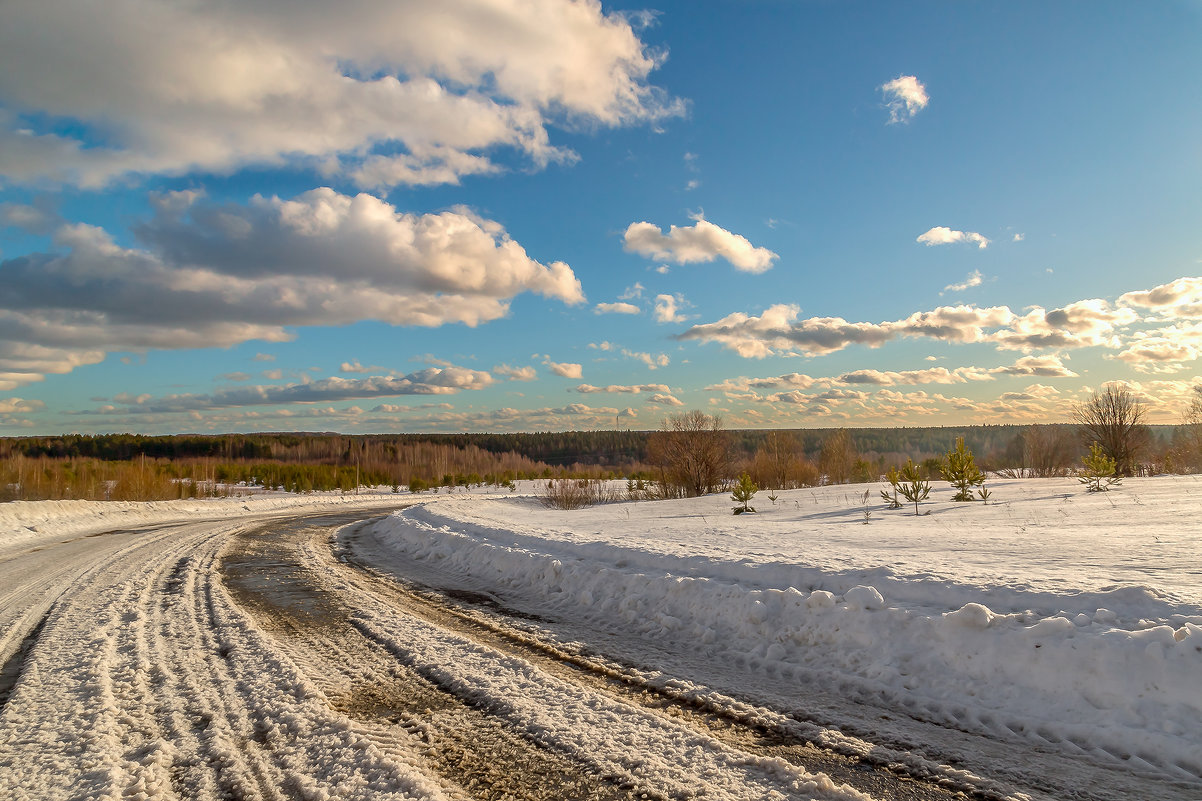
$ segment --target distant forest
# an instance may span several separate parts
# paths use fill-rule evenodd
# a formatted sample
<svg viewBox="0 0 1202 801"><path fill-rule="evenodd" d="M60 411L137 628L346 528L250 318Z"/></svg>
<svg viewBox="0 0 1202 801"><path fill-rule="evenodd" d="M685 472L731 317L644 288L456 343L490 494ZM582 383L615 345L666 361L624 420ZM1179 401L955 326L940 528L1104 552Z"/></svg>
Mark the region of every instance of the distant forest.
<svg viewBox="0 0 1202 801"><path fill-rule="evenodd" d="M522 473L567 470L592 467L623 475L638 472L646 464L650 431L618 431L611 430L497 434L390 434L352 435L325 433L276 433L152 436L128 434L72 435L0 438L0 460L20 455L28 459L93 459L107 461L126 461L137 458L183 461L203 459L224 462L272 462L340 465L401 463L415 466L434 452L417 446L444 446L453 452L483 452L508 459L503 469ZM963 436L967 447L991 467L1020 467L1023 456L1023 433L1032 427L1013 425L947 427L847 428L862 459L884 466L942 456ZM770 435L786 430L732 430L728 432L732 460L737 461L752 457ZM835 432L831 429L789 429L806 459L817 460L824 441ZM1176 426L1151 426L1153 451L1168 445L1175 434ZM1038 428L1074 434L1076 426L1069 424L1040 425ZM438 480L443 471L433 464L429 476Z"/></svg>

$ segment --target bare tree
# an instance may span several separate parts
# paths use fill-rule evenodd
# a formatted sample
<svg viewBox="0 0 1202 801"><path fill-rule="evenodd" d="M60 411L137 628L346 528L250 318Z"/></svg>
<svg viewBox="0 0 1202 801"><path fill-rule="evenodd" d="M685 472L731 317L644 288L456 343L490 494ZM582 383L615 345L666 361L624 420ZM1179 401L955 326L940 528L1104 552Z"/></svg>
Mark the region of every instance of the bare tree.
<svg viewBox="0 0 1202 801"><path fill-rule="evenodd" d="M1071 433L1058 426L1031 425L1022 432L1023 460L1029 476L1039 478L1056 477L1068 475L1069 469L1074 461L1074 446L1071 440Z"/></svg>
<svg viewBox="0 0 1202 801"><path fill-rule="evenodd" d="M1193 389L1193 395L1182 420L1182 428L1178 436L1180 457L1188 470L1195 471L1202 469L1202 385L1196 385Z"/></svg>
<svg viewBox="0 0 1202 801"><path fill-rule="evenodd" d="M722 488L723 482L729 472L729 442L720 416L706 414L698 409L686 413L670 416L665 422L662 430L651 435L648 445L648 459L660 469L660 482L668 496L676 495L697 496L717 491Z"/></svg>
<svg viewBox="0 0 1202 801"><path fill-rule="evenodd" d="M1105 455L1115 461L1117 476L1130 476L1134 474L1138 457L1149 441L1149 431L1143 423L1146 408L1129 390L1114 384L1107 384L1088 399L1074 408L1073 416L1080 428L1081 436L1086 445L1098 444Z"/></svg>
<svg viewBox="0 0 1202 801"><path fill-rule="evenodd" d="M826 478L827 484L840 484L852 482L859 456L849 431L843 427L831 434L823 443L819 458L819 469Z"/></svg>

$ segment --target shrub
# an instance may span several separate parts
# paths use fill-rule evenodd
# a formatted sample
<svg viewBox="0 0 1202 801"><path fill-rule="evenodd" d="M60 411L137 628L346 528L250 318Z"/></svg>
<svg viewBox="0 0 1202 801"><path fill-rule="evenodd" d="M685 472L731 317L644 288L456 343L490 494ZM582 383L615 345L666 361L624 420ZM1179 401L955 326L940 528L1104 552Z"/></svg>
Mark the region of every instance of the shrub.
<svg viewBox="0 0 1202 801"><path fill-rule="evenodd" d="M542 503L549 508L562 509L576 509L618 499L617 494L608 490L605 481L594 479L577 479L561 478L548 481L544 493L541 497Z"/></svg>
<svg viewBox="0 0 1202 801"><path fill-rule="evenodd" d="M973 502L973 488L983 485L985 476L976 465L972 452L965 448L963 437L957 437L955 449L947 453L941 468L942 477L956 488L957 492L953 500L959 502Z"/></svg>

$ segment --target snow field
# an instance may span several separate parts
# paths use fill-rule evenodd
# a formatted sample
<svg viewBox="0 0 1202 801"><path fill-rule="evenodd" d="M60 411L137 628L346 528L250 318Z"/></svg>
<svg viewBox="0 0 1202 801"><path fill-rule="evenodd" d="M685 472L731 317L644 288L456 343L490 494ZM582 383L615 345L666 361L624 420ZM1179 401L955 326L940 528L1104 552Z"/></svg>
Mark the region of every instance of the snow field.
<svg viewBox="0 0 1202 801"><path fill-rule="evenodd" d="M849 508L846 486L783 493L775 508L757 495L758 516L731 517L726 496L669 502L622 503L568 512L545 510L534 499L443 499L408 509L379 524L378 535L401 553L504 595L506 603L672 643L802 687L815 681L851 687L866 699L956 727L1016 739L1187 782L1202 782L1202 614L1197 556L1202 550L1202 495L1196 480L1168 479L1129 480L1109 497L1086 496L1073 481L990 482L997 499L988 505L927 504L933 514L917 518L873 503L868 526L858 502Z"/></svg>

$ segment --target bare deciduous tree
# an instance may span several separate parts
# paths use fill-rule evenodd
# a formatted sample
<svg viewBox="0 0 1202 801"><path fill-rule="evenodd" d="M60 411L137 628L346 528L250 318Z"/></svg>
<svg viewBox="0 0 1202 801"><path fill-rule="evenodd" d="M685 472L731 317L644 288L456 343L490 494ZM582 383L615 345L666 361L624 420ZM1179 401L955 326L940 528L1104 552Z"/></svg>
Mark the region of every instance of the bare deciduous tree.
<svg viewBox="0 0 1202 801"><path fill-rule="evenodd" d="M1081 436L1086 445L1098 444L1105 455L1115 461L1117 476L1130 476L1134 474L1138 457L1149 441L1149 431L1144 424L1145 406L1126 388L1113 384L1107 384L1088 399L1074 408L1073 416L1080 428Z"/></svg>
<svg viewBox="0 0 1202 801"><path fill-rule="evenodd" d="M1180 458L1185 468L1192 471L1202 470L1202 385L1198 385L1193 388L1193 395L1182 419L1182 428L1179 435L1179 446Z"/></svg>
<svg viewBox="0 0 1202 801"><path fill-rule="evenodd" d="M1022 432L1023 461L1029 476L1039 478L1067 476L1074 461L1074 445L1070 432L1059 426L1031 425Z"/></svg>
<svg viewBox="0 0 1202 801"><path fill-rule="evenodd" d="M664 494L670 496L678 494L673 489L687 496L698 496L720 490L729 472L729 442L720 416L706 414L698 409L686 413L670 416L664 423L663 429L651 435L648 444L648 459L659 468Z"/></svg>
<svg viewBox="0 0 1202 801"><path fill-rule="evenodd" d="M832 433L825 441L822 446L819 459L819 469L826 478L827 484L840 484L852 482L859 456L850 433L847 429L841 428Z"/></svg>

